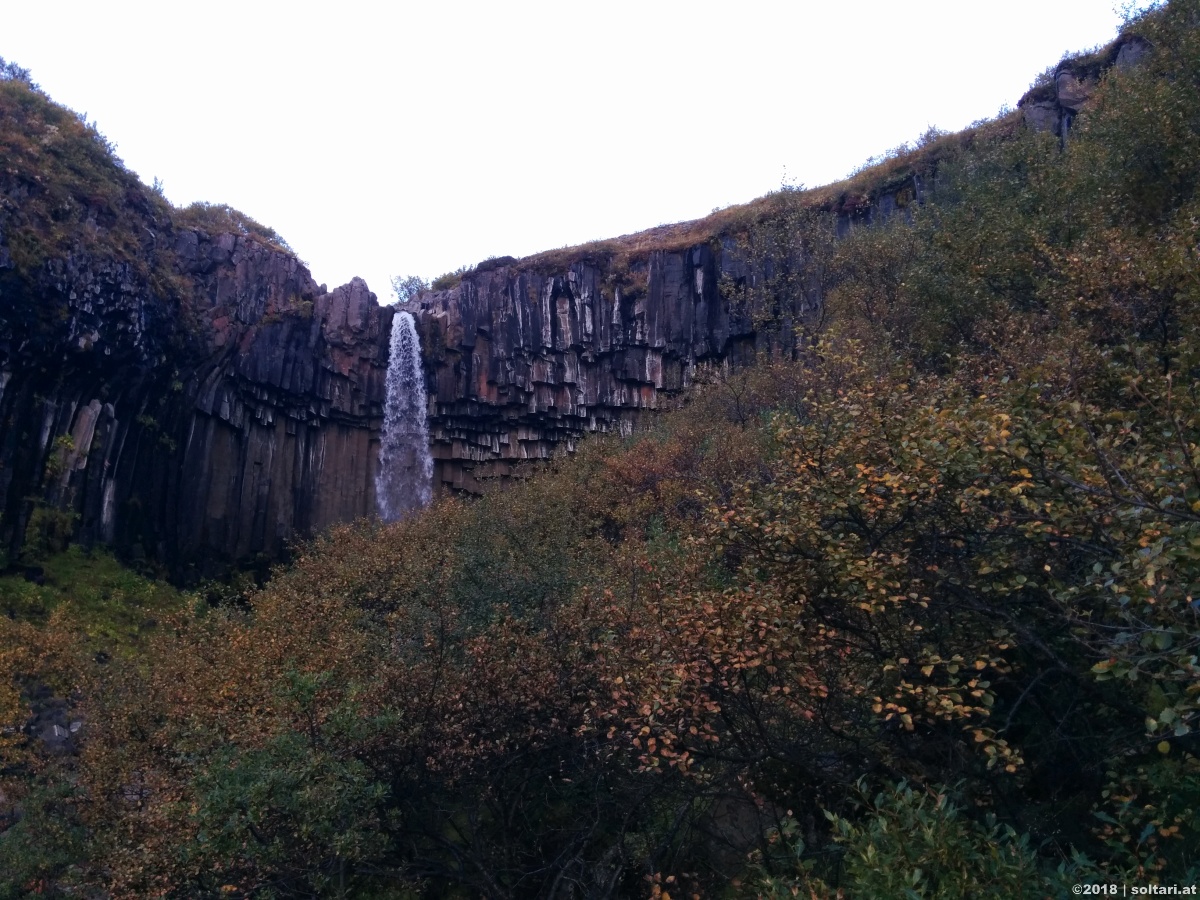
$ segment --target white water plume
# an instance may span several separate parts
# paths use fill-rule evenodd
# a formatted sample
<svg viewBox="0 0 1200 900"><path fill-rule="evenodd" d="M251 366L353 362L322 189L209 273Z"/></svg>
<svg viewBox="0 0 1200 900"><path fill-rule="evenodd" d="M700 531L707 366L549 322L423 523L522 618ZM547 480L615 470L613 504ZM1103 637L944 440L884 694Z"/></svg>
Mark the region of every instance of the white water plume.
<svg viewBox="0 0 1200 900"><path fill-rule="evenodd" d="M396 311L392 324L386 398L380 448L380 461L376 479L376 500L379 517L386 522L395 521L428 504L432 494L432 460L430 455L427 419L427 398L418 338L413 317L408 312Z"/></svg>

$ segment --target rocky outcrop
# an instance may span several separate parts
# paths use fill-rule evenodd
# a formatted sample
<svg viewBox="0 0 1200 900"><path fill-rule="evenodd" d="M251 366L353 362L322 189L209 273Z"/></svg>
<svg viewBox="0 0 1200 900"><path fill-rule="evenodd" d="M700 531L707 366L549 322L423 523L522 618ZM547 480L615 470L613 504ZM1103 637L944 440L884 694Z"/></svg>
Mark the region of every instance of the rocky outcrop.
<svg viewBox="0 0 1200 900"><path fill-rule="evenodd" d="M821 310L823 284L817 272L805 273L804 248L747 255L734 235L747 229L747 218L762 224L773 216L768 200L762 202L733 229L715 220L669 227L613 241L613 252L578 251L521 261L503 257L480 265L452 289L421 293L408 303L421 331L430 390L429 419L436 488L474 491L485 478L509 475L517 464L572 450L582 434L595 431L630 432L650 412L671 404L704 369L741 365L764 353L795 355L806 327ZM834 237L899 216L908 219L936 194L940 155L973 138L968 132L914 151L899 165L890 162L874 186L867 177L815 196L812 208L824 214ZM1106 69L1136 66L1152 48L1145 39L1129 33L1103 50L1062 62L1048 82L1030 91L1020 103L1021 113L995 122L996 135L1024 126L1065 137L1076 114L1086 105ZM747 286L763 286L789 268L800 281L777 297L746 304ZM675 239L690 228L696 237L690 242Z"/></svg>
<svg viewBox="0 0 1200 900"><path fill-rule="evenodd" d="M256 246L248 239L224 235L205 241L192 231L180 253L186 271L199 281L207 308L200 304L213 354L186 381L190 403L186 432L180 434L179 535L176 543L186 556L210 546L238 559L260 553L275 558L289 540L375 513L374 488L392 312L381 308L365 283L358 279L329 293L315 284L295 258Z"/></svg>
<svg viewBox="0 0 1200 900"><path fill-rule="evenodd" d="M0 319L0 521L13 559L24 545L52 542L67 532L84 541L114 544L132 556L154 556L185 576L236 561L278 558L288 542L339 522L374 514L374 482L391 316L360 279L328 292L292 254L249 235L166 228L154 232L154 241L167 247L170 280L135 263L115 264L87 250L50 260L32 274L0 270L0 291L6 312Z"/></svg>
<svg viewBox="0 0 1200 900"><path fill-rule="evenodd" d="M652 251L640 260L620 262L611 258L581 258L555 272L513 263L481 267L450 290L421 294L408 304L421 332L431 391L429 422L436 487L477 491L481 479L510 474L514 465L571 450L584 432L631 432L647 413L666 407L691 384L698 370L746 363L761 351L792 353L797 348L794 328L764 331L745 304L731 299L747 281L759 277L730 239L700 243L683 249ZM791 311L799 322L816 311L816 299Z"/></svg>
<svg viewBox="0 0 1200 900"><path fill-rule="evenodd" d="M289 541L373 513L391 316L360 279L332 291L317 283L274 231L227 207L203 204L174 209L122 165L95 126L53 102L19 72L0 71L0 141L6 153L0 172L0 537L11 566L72 539L112 545L128 557L149 557L185 580L237 564L278 559Z"/></svg>
<svg viewBox="0 0 1200 900"><path fill-rule="evenodd" d="M1047 81L1031 89L1018 103L1025 124L1034 130L1049 132L1065 140L1074 119L1093 94L1103 73L1114 66L1118 69L1129 69L1139 64L1151 50L1150 42L1131 32L1096 52L1065 60L1057 66Z"/></svg>

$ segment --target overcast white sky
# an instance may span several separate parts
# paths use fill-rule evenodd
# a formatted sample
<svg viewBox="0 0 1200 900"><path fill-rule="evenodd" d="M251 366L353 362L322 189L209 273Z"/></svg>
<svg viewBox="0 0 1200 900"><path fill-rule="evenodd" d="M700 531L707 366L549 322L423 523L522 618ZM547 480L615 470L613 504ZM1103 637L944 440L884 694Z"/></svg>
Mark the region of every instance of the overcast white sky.
<svg viewBox="0 0 1200 900"><path fill-rule="evenodd" d="M930 125L953 131L1015 103L1036 75L1064 54L1111 40L1121 19L1112 0L827 0L692 2L359 2L351 0L319 4L214 0L198 3L40 0L8 5L0 25L0 55L25 67L55 100L90 116L144 181L162 178L168 198L179 206L198 200L227 203L280 232L330 288L360 274L387 303L390 274L431 276L496 255L519 256L705 215L714 208L747 201L789 182L815 186L839 179L869 157L920 135Z"/></svg>

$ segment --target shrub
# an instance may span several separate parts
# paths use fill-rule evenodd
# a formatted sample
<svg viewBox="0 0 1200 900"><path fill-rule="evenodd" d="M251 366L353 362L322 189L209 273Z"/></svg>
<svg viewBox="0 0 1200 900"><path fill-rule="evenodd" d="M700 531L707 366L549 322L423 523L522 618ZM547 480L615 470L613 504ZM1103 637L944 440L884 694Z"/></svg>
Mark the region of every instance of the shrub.
<svg viewBox="0 0 1200 900"><path fill-rule="evenodd" d="M406 303L413 299L422 291L430 288L429 283L417 276L398 276L391 277L391 285L398 302Z"/></svg>
<svg viewBox="0 0 1200 900"><path fill-rule="evenodd" d="M435 278L430 286L433 291L443 291L452 289L460 284L464 275L471 271L470 266L464 266L454 271L449 272Z"/></svg>
<svg viewBox="0 0 1200 900"><path fill-rule="evenodd" d="M861 811L853 818L827 812L836 849L836 862L826 862L820 868L832 873L822 879L812 864L792 863L794 874L762 875L759 896L773 900L801 896L828 898L843 896L869 898L910 898L914 900L958 900L965 897L1004 900L1056 896L1071 883L1058 872L1043 872L1026 836L996 822L994 815L979 820L966 815L954 791L915 788L903 781L870 797L862 781L859 785ZM796 835L796 823L791 820L780 833L781 841L798 861L806 849Z"/></svg>
<svg viewBox="0 0 1200 900"><path fill-rule="evenodd" d="M259 223L249 216L227 205L202 202L196 202L174 213L177 225L197 227L214 234L230 233L254 238L274 248L290 254L295 253L284 239L273 229Z"/></svg>
<svg viewBox="0 0 1200 900"><path fill-rule="evenodd" d="M33 561L40 561L65 550L74 532L78 514L72 511L59 509L39 501L34 507L28 522L23 548L25 556Z"/></svg>

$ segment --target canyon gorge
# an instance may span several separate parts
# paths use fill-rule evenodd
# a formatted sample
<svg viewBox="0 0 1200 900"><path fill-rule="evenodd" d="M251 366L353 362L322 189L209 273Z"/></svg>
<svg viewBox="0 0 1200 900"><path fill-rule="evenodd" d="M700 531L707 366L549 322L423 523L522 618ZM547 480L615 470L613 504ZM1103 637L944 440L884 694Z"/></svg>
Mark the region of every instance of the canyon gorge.
<svg viewBox="0 0 1200 900"><path fill-rule="evenodd" d="M631 433L654 411L673 405L694 382L769 354L795 357L821 312L823 286L808 246L774 254L747 247L744 232L771 200L703 220L522 260L486 260L442 290L425 290L394 310L359 279L329 291L274 234L224 207L176 211L122 167L96 133L28 85L3 81L10 160L0 175L0 536L12 562L28 547L70 540L114 546L126 558L155 560L186 581L237 563L278 559L290 543L341 522L380 514L380 457L396 309L411 317L424 389L408 406L426 410L431 490L477 492L489 481L572 449L589 432ZM834 235L895 215L911 215L937 187L937 155L915 151L910 161L874 186L828 191L812 202ZM1132 37L1032 90L1002 126L1050 131L1062 138L1105 67L1134 65L1146 48ZM799 301L782 310L746 298L786 274L804 279Z"/></svg>

